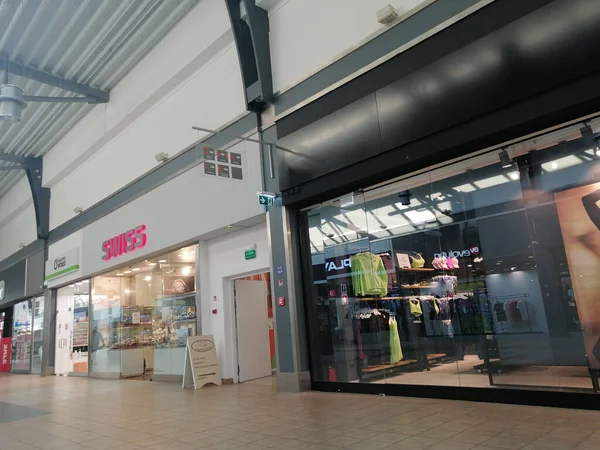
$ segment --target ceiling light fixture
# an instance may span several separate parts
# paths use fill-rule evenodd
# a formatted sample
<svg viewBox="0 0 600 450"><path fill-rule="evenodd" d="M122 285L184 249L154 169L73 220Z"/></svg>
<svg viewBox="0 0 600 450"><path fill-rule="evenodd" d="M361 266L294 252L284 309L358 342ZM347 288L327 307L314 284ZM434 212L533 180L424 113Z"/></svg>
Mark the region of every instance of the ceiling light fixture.
<svg viewBox="0 0 600 450"><path fill-rule="evenodd" d="M24 99L23 90L14 85L8 84L0 85L0 120L10 123L16 123L21 121L21 117L22 111L27 105Z"/></svg>
<svg viewBox="0 0 600 450"><path fill-rule="evenodd" d="M116 276L123 276L123 273L116 273Z"/></svg>
<svg viewBox="0 0 600 450"><path fill-rule="evenodd" d="M73 208L73 212L76 214L79 214L83 212L83 208L79 207L81 206L75 206L77 207Z"/></svg>
<svg viewBox="0 0 600 450"><path fill-rule="evenodd" d="M512 167L513 163L509 156L507 151L503 148L498 154L500 162L502 166L502 168L507 168Z"/></svg>
<svg viewBox="0 0 600 450"><path fill-rule="evenodd" d="M133 271L129 270L127 270L122 273L126 274L129 274Z"/></svg>
<svg viewBox="0 0 600 450"><path fill-rule="evenodd" d="M168 261L165 259L161 259L163 260L160 260L157 262L161 263L165 263Z"/></svg>
<svg viewBox="0 0 600 450"><path fill-rule="evenodd" d="M138 271L141 269L139 268L133 268L132 271Z"/></svg>
<svg viewBox="0 0 600 450"><path fill-rule="evenodd" d="M191 267L187 266L182 268L182 274L185 275L189 275L191 272Z"/></svg>
<svg viewBox="0 0 600 450"><path fill-rule="evenodd" d="M411 202L410 197L412 196L412 192L411 194L410 190L404 190L399 193L398 196L402 205L406 206L410 205Z"/></svg>
<svg viewBox="0 0 600 450"><path fill-rule="evenodd" d="M143 279L146 281L151 281L151 279L152 279L150 275L147 276Z"/></svg>

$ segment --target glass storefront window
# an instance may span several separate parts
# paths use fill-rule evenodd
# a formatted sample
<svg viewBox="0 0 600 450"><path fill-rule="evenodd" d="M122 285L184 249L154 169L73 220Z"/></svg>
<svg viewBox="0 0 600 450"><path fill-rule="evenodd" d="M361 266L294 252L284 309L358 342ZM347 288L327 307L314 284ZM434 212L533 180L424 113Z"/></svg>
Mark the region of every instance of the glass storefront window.
<svg viewBox="0 0 600 450"><path fill-rule="evenodd" d="M197 335L196 288L196 246L190 246L167 254L131 265L93 279L92 285L93 325L91 341L91 372L113 374L124 377L142 376L150 378L156 375L164 376L183 375L185 348L188 336Z"/></svg>
<svg viewBox="0 0 600 450"><path fill-rule="evenodd" d="M600 151L585 127L580 134L552 142L547 135L543 150L518 145L510 149L511 165L502 163L497 151L479 156L369 190L361 191L320 205L305 212L312 263L312 300L309 304L313 380L324 381L449 386L534 388L539 389L592 391L595 371L600 370L600 307L595 295L600 288L597 274L600 267Z"/></svg>
<svg viewBox="0 0 600 450"><path fill-rule="evenodd" d="M11 371L16 372L29 372L31 368L32 334L32 300L26 300L15 305L13 315L13 331L12 342L11 365Z"/></svg>
<svg viewBox="0 0 600 450"><path fill-rule="evenodd" d="M37 374L41 374L41 365L43 350L43 340L44 318L44 304L45 300L43 296L34 299L33 302L34 306L33 333L32 363L31 373Z"/></svg>
<svg viewBox="0 0 600 450"><path fill-rule="evenodd" d="M90 317L89 302L89 279L58 289L57 296L57 304L55 350L55 373L59 375L78 374L86 374L88 370L89 346L89 321Z"/></svg>

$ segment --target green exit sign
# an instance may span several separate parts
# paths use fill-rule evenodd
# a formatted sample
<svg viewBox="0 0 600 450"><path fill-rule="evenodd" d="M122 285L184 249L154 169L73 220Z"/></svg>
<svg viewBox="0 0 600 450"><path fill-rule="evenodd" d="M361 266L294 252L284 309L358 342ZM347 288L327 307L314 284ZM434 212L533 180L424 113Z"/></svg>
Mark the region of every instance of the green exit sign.
<svg viewBox="0 0 600 450"><path fill-rule="evenodd" d="M257 258L256 257L256 251L255 249L245 250L245 260L249 260Z"/></svg>
<svg viewBox="0 0 600 450"><path fill-rule="evenodd" d="M265 206L273 206L274 204L275 197L272 195L263 194L259 194L258 196L259 202L260 205Z"/></svg>

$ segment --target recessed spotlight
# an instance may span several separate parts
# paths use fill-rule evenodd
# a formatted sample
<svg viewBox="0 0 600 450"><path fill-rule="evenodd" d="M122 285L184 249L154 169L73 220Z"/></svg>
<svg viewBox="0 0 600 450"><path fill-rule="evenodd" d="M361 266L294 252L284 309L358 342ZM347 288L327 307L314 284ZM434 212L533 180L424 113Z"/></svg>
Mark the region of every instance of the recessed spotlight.
<svg viewBox="0 0 600 450"><path fill-rule="evenodd" d="M76 282L75 285L78 286L82 285L82 282Z"/></svg>
<svg viewBox="0 0 600 450"><path fill-rule="evenodd" d="M518 267L511 267L511 271L515 271L517 268Z"/></svg>
<svg viewBox="0 0 600 450"><path fill-rule="evenodd" d="M89 280L82 280L82 283L89 283Z"/></svg>
<svg viewBox="0 0 600 450"><path fill-rule="evenodd" d="M148 266L154 266L158 263L148 263Z"/></svg>
<svg viewBox="0 0 600 450"><path fill-rule="evenodd" d="M473 267L473 265L472 264L468 264L467 267Z"/></svg>
<svg viewBox="0 0 600 450"><path fill-rule="evenodd" d="M144 280L147 281L151 281L152 277L151 279L151 275L150 277L149 275L145 277Z"/></svg>
<svg viewBox="0 0 600 450"><path fill-rule="evenodd" d="M139 268L133 268L132 271L138 271L141 269Z"/></svg>
<svg viewBox="0 0 600 450"><path fill-rule="evenodd" d="M514 180L518 180L520 177L519 172L515 171L516 172L511 172L508 174L511 179Z"/></svg>
<svg viewBox="0 0 600 450"><path fill-rule="evenodd" d="M130 294L131 290L130 292L130 289L125 289L124 292L126 294Z"/></svg>
<svg viewBox="0 0 600 450"><path fill-rule="evenodd" d="M129 270L127 270L122 273L126 274L129 274L133 271Z"/></svg>
<svg viewBox="0 0 600 450"><path fill-rule="evenodd" d="M191 272L191 267L187 266L182 268L182 274L185 275L189 275Z"/></svg>
<svg viewBox="0 0 600 450"><path fill-rule="evenodd" d="M123 273L118 273L115 275L119 276L123 276Z"/></svg>
<svg viewBox="0 0 600 450"><path fill-rule="evenodd" d="M71 285L70 285L67 287L73 288L76 286L73 284Z"/></svg>
<svg viewBox="0 0 600 450"><path fill-rule="evenodd" d="M160 260L157 262L161 263L165 263L168 261L165 259L161 259L163 260Z"/></svg>

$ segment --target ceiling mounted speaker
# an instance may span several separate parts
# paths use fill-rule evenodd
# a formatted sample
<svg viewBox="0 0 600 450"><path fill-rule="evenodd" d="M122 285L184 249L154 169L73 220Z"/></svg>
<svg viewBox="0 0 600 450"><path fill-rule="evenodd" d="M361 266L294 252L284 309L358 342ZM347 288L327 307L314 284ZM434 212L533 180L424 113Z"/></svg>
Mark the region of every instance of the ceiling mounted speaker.
<svg viewBox="0 0 600 450"><path fill-rule="evenodd" d="M26 103L23 98L23 91L19 87L9 84L0 85L0 120L12 123L20 122L22 110L26 107Z"/></svg>

